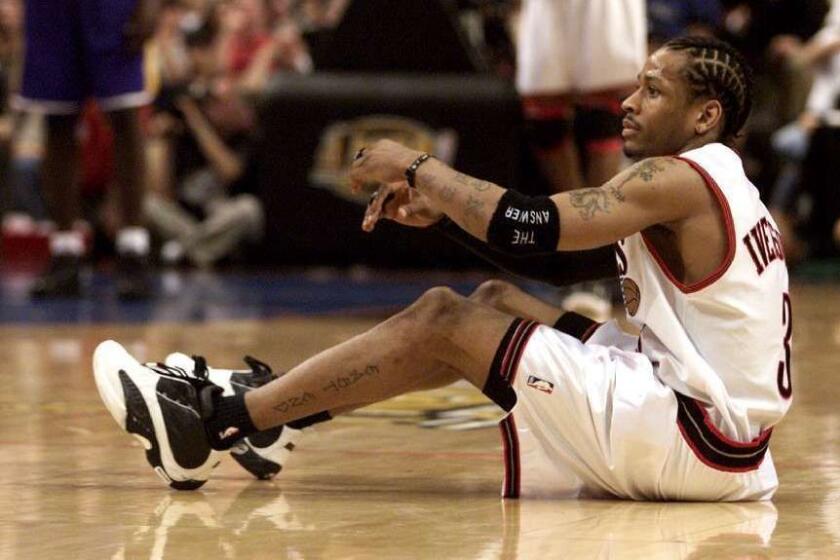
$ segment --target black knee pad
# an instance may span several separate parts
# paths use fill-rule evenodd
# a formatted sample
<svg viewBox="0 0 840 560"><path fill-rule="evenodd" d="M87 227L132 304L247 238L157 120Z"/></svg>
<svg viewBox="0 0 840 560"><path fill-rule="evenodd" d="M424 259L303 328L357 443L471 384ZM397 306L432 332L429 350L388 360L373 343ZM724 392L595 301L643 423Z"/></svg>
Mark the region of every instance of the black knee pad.
<svg viewBox="0 0 840 560"><path fill-rule="evenodd" d="M549 151L570 141L572 129L572 119L553 119L551 120L530 120L526 121L526 131L529 139L536 148L541 151Z"/></svg>
<svg viewBox="0 0 840 560"><path fill-rule="evenodd" d="M623 113L618 113L611 109L599 106L580 106L576 112L575 125L575 136L582 145L587 146L593 143L600 143L613 140L621 141L621 134Z"/></svg>
<svg viewBox="0 0 840 560"><path fill-rule="evenodd" d="M538 150L550 150L570 140L573 128L574 110L570 104L564 101L526 98L523 102L526 130L529 139Z"/></svg>

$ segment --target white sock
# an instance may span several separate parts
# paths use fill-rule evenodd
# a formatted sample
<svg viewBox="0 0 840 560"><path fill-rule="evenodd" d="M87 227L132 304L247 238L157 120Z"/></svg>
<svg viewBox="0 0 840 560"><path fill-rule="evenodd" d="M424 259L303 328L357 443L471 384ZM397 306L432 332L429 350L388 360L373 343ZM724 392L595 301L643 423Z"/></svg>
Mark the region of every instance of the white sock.
<svg viewBox="0 0 840 560"><path fill-rule="evenodd" d="M118 232L116 240L116 247L119 254L131 253L141 255L145 255L149 253L150 243L150 238L148 230L142 227L136 226L123 228Z"/></svg>
<svg viewBox="0 0 840 560"><path fill-rule="evenodd" d="M52 256L82 256L85 251L85 247L83 234L79 231L73 230L61 230L51 233L49 243Z"/></svg>

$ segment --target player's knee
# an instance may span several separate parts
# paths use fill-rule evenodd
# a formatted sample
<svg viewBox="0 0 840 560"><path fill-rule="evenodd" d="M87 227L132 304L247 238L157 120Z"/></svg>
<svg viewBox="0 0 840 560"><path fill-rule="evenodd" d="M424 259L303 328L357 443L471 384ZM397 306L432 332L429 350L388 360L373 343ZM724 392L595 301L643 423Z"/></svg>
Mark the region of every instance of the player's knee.
<svg viewBox="0 0 840 560"><path fill-rule="evenodd" d="M451 324L458 313L462 310L465 299L450 288L442 287L436 287L427 291L407 310L410 318L416 323L425 327Z"/></svg>
<svg viewBox="0 0 840 560"><path fill-rule="evenodd" d="M527 134L534 147L541 153L551 153L572 141L572 120L558 118L554 119L532 120L526 123Z"/></svg>
<svg viewBox="0 0 840 560"><path fill-rule="evenodd" d="M523 102L523 106L528 136L537 149L542 152L551 152L571 140L572 125L574 116L574 110L571 104L566 99L559 97L528 97Z"/></svg>
<svg viewBox="0 0 840 560"><path fill-rule="evenodd" d="M595 97L582 100L582 106L577 113L575 126L580 139L584 144L588 153L597 155L601 154L618 152L622 149L621 132L621 123L623 115L617 98L607 96L600 98Z"/></svg>
<svg viewBox="0 0 840 560"><path fill-rule="evenodd" d="M482 283L476 289L469 297L473 301L494 307L504 302L519 290L513 285L505 281L493 279Z"/></svg>

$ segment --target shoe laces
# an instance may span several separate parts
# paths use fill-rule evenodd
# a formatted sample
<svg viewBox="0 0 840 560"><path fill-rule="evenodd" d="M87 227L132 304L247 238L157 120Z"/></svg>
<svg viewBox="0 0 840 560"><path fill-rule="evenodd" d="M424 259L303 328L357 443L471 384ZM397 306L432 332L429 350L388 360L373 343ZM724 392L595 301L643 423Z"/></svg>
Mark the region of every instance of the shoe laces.
<svg viewBox="0 0 840 560"><path fill-rule="evenodd" d="M195 388L197 400L197 409L201 419L207 421L214 413L216 400L222 395L223 389L209 380L208 369L205 358L201 356L192 356L194 363L192 372L177 366L173 366L158 362L145 364L148 368L160 375L187 381Z"/></svg>
<svg viewBox="0 0 840 560"><path fill-rule="evenodd" d="M169 365L159 362L149 363L145 365L159 375L181 379L202 384L209 383L208 374L208 370L205 358L201 356L193 356L194 365L192 373L183 368L176 366Z"/></svg>

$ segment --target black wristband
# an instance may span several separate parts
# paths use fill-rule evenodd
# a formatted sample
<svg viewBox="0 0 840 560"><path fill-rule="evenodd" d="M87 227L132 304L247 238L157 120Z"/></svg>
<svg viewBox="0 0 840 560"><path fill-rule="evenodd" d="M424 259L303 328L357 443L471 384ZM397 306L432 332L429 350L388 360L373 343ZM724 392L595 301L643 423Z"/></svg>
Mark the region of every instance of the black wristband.
<svg viewBox="0 0 840 560"><path fill-rule="evenodd" d="M504 253L515 255L523 255L556 252L560 234L560 217L557 207L552 199L546 196L531 197L512 190L507 190L501 198L488 226L487 241L490 246Z"/></svg>
<svg viewBox="0 0 840 560"><path fill-rule="evenodd" d="M419 167L429 159L432 158L430 154L424 152L410 165L406 169L404 173L406 180L408 184L411 188L415 188L415 184L416 172Z"/></svg>

